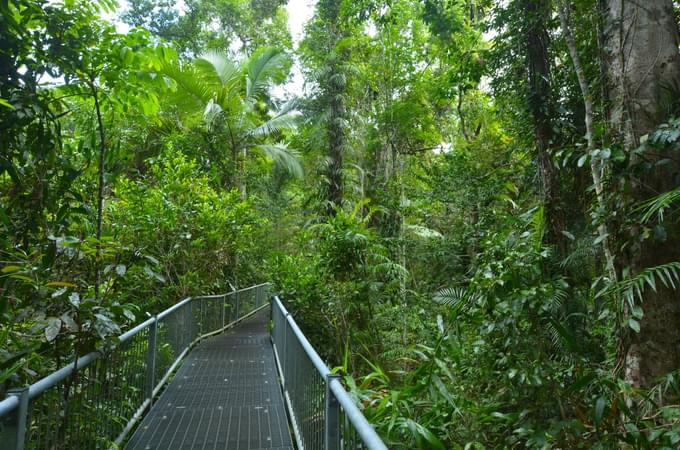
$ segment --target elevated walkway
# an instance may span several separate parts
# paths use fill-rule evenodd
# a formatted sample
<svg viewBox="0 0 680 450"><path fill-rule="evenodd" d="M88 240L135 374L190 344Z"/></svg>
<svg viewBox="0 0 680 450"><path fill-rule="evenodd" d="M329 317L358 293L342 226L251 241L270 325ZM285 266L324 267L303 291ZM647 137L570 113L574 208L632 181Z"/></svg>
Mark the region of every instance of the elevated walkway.
<svg viewBox="0 0 680 450"><path fill-rule="evenodd" d="M344 387L339 375L332 373L306 338L280 300L269 293L270 284L261 284L225 294L187 298L119 336L116 345L83 355L30 386L12 389L0 404L0 450L88 450L120 448L124 445L127 450L266 450L388 450Z"/></svg>
<svg viewBox="0 0 680 450"><path fill-rule="evenodd" d="M269 320L269 310L264 310L221 335L209 338L200 344L189 354L173 379L141 423L125 448L129 450L202 450L206 449L255 450L271 449L280 450L293 450L283 398L278 380L275 359L267 327Z"/></svg>

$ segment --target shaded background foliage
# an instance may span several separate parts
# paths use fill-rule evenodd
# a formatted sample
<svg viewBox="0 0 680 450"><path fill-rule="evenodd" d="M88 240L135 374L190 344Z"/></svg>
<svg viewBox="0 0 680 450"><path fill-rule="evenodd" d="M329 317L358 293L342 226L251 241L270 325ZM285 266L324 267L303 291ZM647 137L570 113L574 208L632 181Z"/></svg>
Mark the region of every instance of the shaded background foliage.
<svg viewBox="0 0 680 450"><path fill-rule="evenodd" d="M666 86L653 129L633 143L610 114L616 105L613 68L606 53L612 44L610 9L606 0L559 1L407 0L320 0L300 42L292 43L284 1L187 0L181 14L170 1L131 0L119 16L133 29L121 34L101 16L115 11L114 2L0 0L0 254L0 378L3 388L29 382L96 346L113 343L120 330L190 294L220 292L271 279L313 343L338 370L390 448L675 448L680 443L677 367L644 384L626 374L626 352L632 342L655 327L672 335L673 327L653 322L648 298L674 298L680 265L672 259L641 266L634 250L673 244L677 230L677 176L652 195L634 191L665 170L673 176L680 132L676 86ZM565 5L593 105L593 147L582 138L587 135L585 101L556 7ZM288 80L294 63L304 75L305 92L272 95L272 88ZM104 208L98 210L98 176L104 175ZM590 167L603 167L600 195ZM97 239L98 216L103 218L102 239ZM603 249L611 244L612 262Z"/></svg>

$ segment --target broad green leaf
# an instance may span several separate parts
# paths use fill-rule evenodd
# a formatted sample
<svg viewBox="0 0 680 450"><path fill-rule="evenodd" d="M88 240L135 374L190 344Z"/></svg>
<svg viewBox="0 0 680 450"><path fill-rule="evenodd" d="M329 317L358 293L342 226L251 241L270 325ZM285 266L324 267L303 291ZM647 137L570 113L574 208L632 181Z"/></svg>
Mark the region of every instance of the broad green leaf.
<svg viewBox="0 0 680 450"><path fill-rule="evenodd" d="M637 333L641 332L640 331L640 323L636 320L632 318L630 318L628 322L628 326Z"/></svg>
<svg viewBox="0 0 680 450"><path fill-rule="evenodd" d="M59 333L61 328L62 322L59 318L53 317L48 319L48 324L45 330L45 336L48 342L53 341L57 337Z"/></svg>

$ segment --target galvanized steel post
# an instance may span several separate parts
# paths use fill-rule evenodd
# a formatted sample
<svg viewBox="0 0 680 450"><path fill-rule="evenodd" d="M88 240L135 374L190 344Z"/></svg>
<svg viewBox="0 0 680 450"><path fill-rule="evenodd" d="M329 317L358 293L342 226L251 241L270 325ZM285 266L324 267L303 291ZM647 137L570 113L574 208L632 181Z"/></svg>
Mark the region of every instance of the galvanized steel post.
<svg viewBox="0 0 680 450"><path fill-rule="evenodd" d="M194 338L194 326L193 299L188 302L186 309L187 308L188 309L189 323L189 337L187 345L187 349L189 347Z"/></svg>
<svg viewBox="0 0 680 450"><path fill-rule="evenodd" d="M203 333L203 307L204 299L200 298L199 305L199 309L198 330L198 336L201 336Z"/></svg>
<svg viewBox="0 0 680 450"><path fill-rule="evenodd" d="M222 295L221 310L221 314L220 312L221 320L221 328L224 328L225 324L225 317L226 297L226 293L223 297Z"/></svg>
<svg viewBox="0 0 680 450"><path fill-rule="evenodd" d="M341 439L340 426L340 416L341 418L340 404L331 390L330 385L332 380L341 378L339 374L326 374L326 381L325 404L325 450L340 450Z"/></svg>
<svg viewBox="0 0 680 450"><path fill-rule="evenodd" d="M283 352L283 362L282 373L283 371L282 384L285 389L286 387L286 382L285 382L289 375L287 371L288 365L288 360L287 356L289 352L288 351L287 345L288 323L287 319L288 313L284 317L282 313L282 319L284 324L283 331L283 344L282 348Z"/></svg>
<svg viewBox="0 0 680 450"><path fill-rule="evenodd" d="M19 404L15 409L14 413L15 417L14 426L14 430L10 430L7 436L9 440L6 444L3 444L3 448L15 450L24 450L27 426L29 395L29 387L23 387L7 390L7 396L13 396L19 398Z"/></svg>
<svg viewBox="0 0 680 450"><path fill-rule="evenodd" d="M236 312L235 316L235 320L239 320L240 318L240 292L238 289L235 294L236 298L236 308L235 310Z"/></svg>
<svg viewBox="0 0 680 450"><path fill-rule="evenodd" d="M155 382L155 363L156 357L157 335L157 327L158 321L157 316L153 316L153 321L150 327L148 341L148 347L146 372L146 377L147 397L152 405L153 402L153 394Z"/></svg>

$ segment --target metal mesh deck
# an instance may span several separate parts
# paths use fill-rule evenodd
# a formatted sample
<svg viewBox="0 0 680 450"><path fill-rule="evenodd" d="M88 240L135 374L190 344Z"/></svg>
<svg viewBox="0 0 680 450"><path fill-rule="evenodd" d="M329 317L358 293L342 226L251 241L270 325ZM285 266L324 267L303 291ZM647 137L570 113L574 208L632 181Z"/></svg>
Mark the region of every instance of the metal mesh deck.
<svg viewBox="0 0 680 450"><path fill-rule="evenodd" d="M257 450L261 449L284 450L293 450L283 399L278 382L273 352L266 327L269 316L266 309L225 334L208 339L189 354L173 380L144 419L126 446L126 450L189 450L202 449Z"/></svg>

